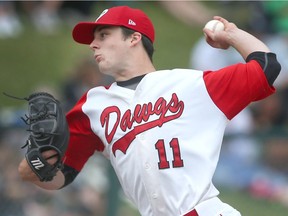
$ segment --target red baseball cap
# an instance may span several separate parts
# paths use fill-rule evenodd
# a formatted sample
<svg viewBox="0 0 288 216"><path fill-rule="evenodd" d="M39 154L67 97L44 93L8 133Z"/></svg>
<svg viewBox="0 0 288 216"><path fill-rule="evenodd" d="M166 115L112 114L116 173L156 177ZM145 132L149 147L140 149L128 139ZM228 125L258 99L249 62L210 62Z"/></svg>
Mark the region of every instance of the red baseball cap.
<svg viewBox="0 0 288 216"><path fill-rule="evenodd" d="M75 41L82 44L90 44L94 39L94 31L96 27L100 25L123 26L138 32L148 37L153 43L155 38L155 34L154 27L151 21L147 15L142 11L138 9L131 8L127 6L119 6L105 9L96 20L95 22L81 22L76 25L73 30L72 34Z"/></svg>

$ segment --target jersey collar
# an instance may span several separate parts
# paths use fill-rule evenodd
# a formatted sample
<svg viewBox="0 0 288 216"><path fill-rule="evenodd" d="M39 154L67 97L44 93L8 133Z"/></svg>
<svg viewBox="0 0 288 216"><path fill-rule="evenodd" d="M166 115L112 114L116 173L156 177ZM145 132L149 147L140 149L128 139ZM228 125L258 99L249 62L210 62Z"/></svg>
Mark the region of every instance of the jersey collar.
<svg viewBox="0 0 288 216"><path fill-rule="evenodd" d="M116 82L118 86L124 87L126 88L133 89L135 90L137 86L146 74L142 75L139 76L135 77L134 77L128 80L122 81L120 81Z"/></svg>

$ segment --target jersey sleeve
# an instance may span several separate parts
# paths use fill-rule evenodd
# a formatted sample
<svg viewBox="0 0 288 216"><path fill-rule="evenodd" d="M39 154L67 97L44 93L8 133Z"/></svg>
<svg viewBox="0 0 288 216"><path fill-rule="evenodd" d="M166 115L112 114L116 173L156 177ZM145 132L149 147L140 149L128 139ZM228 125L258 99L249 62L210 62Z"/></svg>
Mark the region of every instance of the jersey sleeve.
<svg viewBox="0 0 288 216"><path fill-rule="evenodd" d="M68 112L66 116L69 127L70 133L70 138L69 143L64 159L64 164L68 165L78 171L80 171L83 167L89 158L89 157L93 155L95 151L104 151L104 145L97 135L92 131L89 119L86 115L82 110L82 106L86 101L86 93L72 109Z"/></svg>
<svg viewBox="0 0 288 216"><path fill-rule="evenodd" d="M208 93L215 104L226 116L230 120L234 117L250 103L256 101L263 99L268 96L275 92L275 88L272 86L270 86L267 80L262 68L256 60L252 60L245 64L237 64L230 66L224 68L217 71L204 71L203 77Z"/></svg>

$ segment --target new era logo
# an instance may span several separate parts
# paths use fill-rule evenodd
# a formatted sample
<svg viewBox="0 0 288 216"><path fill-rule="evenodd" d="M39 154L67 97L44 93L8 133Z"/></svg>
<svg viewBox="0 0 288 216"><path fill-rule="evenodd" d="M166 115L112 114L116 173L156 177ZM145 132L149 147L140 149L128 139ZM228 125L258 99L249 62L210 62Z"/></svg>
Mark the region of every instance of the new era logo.
<svg viewBox="0 0 288 216"><path fill-rule="evenodd" d="M129 25L133 25L136 26L136 24L133 20L129 19L128 23Z"/></svg>
<svg viewBox="0 0 288 216"><path fill-rule="evenodd" d="M31 163L35 169L39 170L40 168L44 167L44 165L42 161L38 158L36 160L32 160Z"/></svg>

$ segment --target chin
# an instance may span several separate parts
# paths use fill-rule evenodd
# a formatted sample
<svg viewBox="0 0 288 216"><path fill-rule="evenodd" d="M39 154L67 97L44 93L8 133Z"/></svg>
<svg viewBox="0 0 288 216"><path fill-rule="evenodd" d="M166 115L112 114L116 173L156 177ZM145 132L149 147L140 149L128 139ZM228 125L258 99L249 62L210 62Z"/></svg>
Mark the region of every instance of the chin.
<svg viewBox="0 0 288 216"><path fill-rule="evenodd" d="M106 68L100 67L99 65L99 69L100 73L107 75L113 76L113 73L111 72L112 71Z"/></svg>

